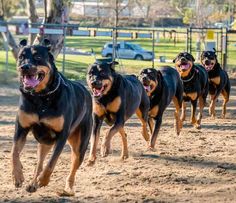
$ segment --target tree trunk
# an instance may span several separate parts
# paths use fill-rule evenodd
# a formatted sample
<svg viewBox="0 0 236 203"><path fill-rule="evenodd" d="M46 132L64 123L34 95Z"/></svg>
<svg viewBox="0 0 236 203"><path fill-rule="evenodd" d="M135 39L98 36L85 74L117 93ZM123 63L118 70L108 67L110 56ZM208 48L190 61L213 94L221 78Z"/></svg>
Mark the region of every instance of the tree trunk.
<svg viewBox="0 0 236 203"><path fill-rule="evenodd" d="M9 30L8 32L8 27L6 24L7 29L7 33L1 32L1 34L3 38L5 43L11 47L12 51L14 57L17 58L18 52L18 47L14 39L14 38L10 32ZM3 0L1 0L0 3L0 21L4 21L4 11Z"/></svg>
<svg viewBox="0 0 236 203"><path fill-rule="evenodd" d="M61 50L63 46L64 39L64 35L62 34L52 34L54 35L48 34L44 34L43 30L44 28L57 29L63 29L62 25L67 23L68 21L68 8L66 4L65 4L63 0L47 0L49 1L44 0L47 4L47 9L45 12L44 23L41 28L42 32L39 34L37 36L34 43L39 42L46 38L50 40L52 47L51 46L51 51L56 59ZM50 26L46 24L55 24L52 26Z"/></svg>
<svg viewBox="0 0 236 203"><path fill-rule="evenodd" d="M37 23L38 21L38 16L36 11L35 2L34 0L28 0L26 1L27 5L27 12L29 19L28 18L29 29L32 28L32 23ZM36 38L36 34L32 34L30 33L28 37L29 44L32 44L35 38Z"/></svg>

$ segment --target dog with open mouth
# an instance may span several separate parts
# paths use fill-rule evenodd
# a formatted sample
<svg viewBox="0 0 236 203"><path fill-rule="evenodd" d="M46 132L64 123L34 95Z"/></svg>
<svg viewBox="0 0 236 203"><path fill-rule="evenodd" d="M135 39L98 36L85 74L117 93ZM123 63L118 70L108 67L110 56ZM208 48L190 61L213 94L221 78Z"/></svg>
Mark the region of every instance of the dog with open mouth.
<svg viewBox="0 0 236 203"><path fill-rule="evenodd" d="M175 108L175 130L177 135L179 135L182 127L182 123L180 119L180 110L182 106L183 94L183 84L177 71L173 68L168 66L164 66L157 70L153 68L148 68L142 69L139 75L140 80L143 85L150 100L149 119L148 121L151 132L151 137L149 147L152 151L154 149L156 140L161 126L163 114L166 108L167 108L171 101L173 101ZM155 125L153 124L155 119Z"/></svg>
<svg viewBox="0 0 236 203"><path fill-rule="evenodd" d="M28 45L26 40L20 41L20 48L17 61L17 68L20 78L20 90L21 92L19 104L19 108L16 119L15 130L11 157L12 159L12 171L13 181L16 187L22 187L24 180L20 156L26 141L27 134L31 131L38 142L38 160L33 179L27 186L26 189L29 192L34 192L40 187L48 185L52 173L67 140L71 148L72 160L70 172L66 180L66 184L64 190L59 192L60 195L70 196L74 194L74 185L76 172L83 161L86 150L90 139L92 128L92 99L90 93L83 85L78 82L66 79L62 74L58 72L54 62L54 58L50 50L50 41L45 39L42 45ZM47 165L43 165L45 158L53 147L52 154Z"/></svg>
<svg viewBox="0 0 236 203"><path fill-rule="evenodd" d="M185 119L186 107L186 103L184 102L190 101L191 103L191 122L195 128L199 129L200 127L201 129L201 121L204 107L206 104L206 100L208 93L208 89L209 87L207 71L200 65L198 65L194 64L195 59L194 58L190 53L186 52L180 52L173 61L177 70L178 71L183 82L184 88L182 111L181 120L184 121ZM198 101L199 101L199 113L197 119L196 119L195 115Z"/></svg>
<svg viewBox="0 0 236 203"><path fill-rule="evenodd" d="M226 71L222 69L217 59L217 56L215 51L203 51L201 55L201 62L204 67L207 71L208 72L209 84L209 92L211 100L209 108L209 112L210 116L215 117L216 113L215 112L215 107L217 99L218 98L221 93L223 97L222 114L222 118L225 118L226 112L226 105L229 100L230 93L230 89L231 87L228 75Z"/></svg>
<svg viewBox="0 0 236 203"><path fill-rule="evenodd" d="M122 147L121 158L124 159L128 158L128 154L127 137L124 128L125 123L135 112L142 123L142 135L147 142L149 138L147 127L149 104L149 100L142 85L135 75L127 75L123 76L115 71L115 66L119 62L111 61L112 62L104 61L97 61L89 67L87 75L87 83L92 93L93 99L93 116L94 122L91 143L90 153L88 165L94 165L96 158L96 151L100 134L100 129L103 122L104 121L111 126L103 140L101 146L101 154L103 158L108 155L110 151L110 143L113 136L119 132L122 139Z"/></svg>

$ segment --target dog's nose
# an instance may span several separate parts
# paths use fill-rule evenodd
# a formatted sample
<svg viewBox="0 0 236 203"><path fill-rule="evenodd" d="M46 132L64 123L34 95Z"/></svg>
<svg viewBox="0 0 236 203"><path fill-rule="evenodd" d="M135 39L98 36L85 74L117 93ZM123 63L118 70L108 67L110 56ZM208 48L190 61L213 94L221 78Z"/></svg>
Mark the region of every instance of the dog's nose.
<svg viewBox="0 0 236 203"><path fill-rule="evenodd" d="M142 79L143 82L147 82L148 80L147 76L144 76Z"/></svg>
<svg viewBox="0 0 236 203"><path fill-rule="evenodd" d="M101 86L102 83L101 82L97 80L95 80L91 81L92 88L93 87L97 87Z"/></svg>
<svg viewBox="0 0 236 203"><path fill-rule="evenodd" d="M25 70L29 70L30 69L30 65L29 64L25 64L21 66L20 69Z"/></svg>
<svg viewBox="0 0 236 203"><path fill-rule="evenodd" d="M211 61L210 60L206 60L205 63L206 65L210 65L211 63Z"/></svg>

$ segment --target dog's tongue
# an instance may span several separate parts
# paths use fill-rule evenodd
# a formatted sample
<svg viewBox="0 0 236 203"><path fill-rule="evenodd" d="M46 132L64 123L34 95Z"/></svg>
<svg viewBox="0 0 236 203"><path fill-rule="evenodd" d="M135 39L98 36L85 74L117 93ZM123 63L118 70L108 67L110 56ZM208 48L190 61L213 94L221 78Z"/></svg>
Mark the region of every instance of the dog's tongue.
<svg viewBox="0 0 236 203"><path fill-rule="evenodd" d="M39 80L35 79L35 77L33 76L24 76L23 81L25 86L28 87L34 88L35 87L39 84Z"/></svg>
<svg viewBox="0 0 236 203"><path fill-rule="evenodd" d="M96 96L96 97L101 95L102 93L102 88L100 89L95 89L94 87L93 91L93 95Z"/></svg>
<svg viewBox="0 0 236 203"><path fill-rule="evenodd" d="M145 89L148 93L150 90L150 86L148 85L149 86L144 86Z"/></svg>
<svg viewBox="0 0 236 203"><path fill-rule="evenodd" d="M181 69L186 70L190 67L190 64L182 64L181 67Z"/></svg>

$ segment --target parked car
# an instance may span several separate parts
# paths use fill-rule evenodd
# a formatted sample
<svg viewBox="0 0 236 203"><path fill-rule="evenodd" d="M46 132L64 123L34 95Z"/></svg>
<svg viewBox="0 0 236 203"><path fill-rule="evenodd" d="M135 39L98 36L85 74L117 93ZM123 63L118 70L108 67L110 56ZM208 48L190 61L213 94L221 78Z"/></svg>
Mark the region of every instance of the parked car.
<svg viewBox="0 0 236 203"><path fill-rule="evenodd" d="M127 59L144 60L152 60L154 57L155 59L153 52L143 49L142 47L137 44L132 43L128 42L117 42L116 49L116 57L119 58ZM103 57L112 57L113 49L113 43L111 42L109 42L104 45L104 46L101 53Z"/></svg>

